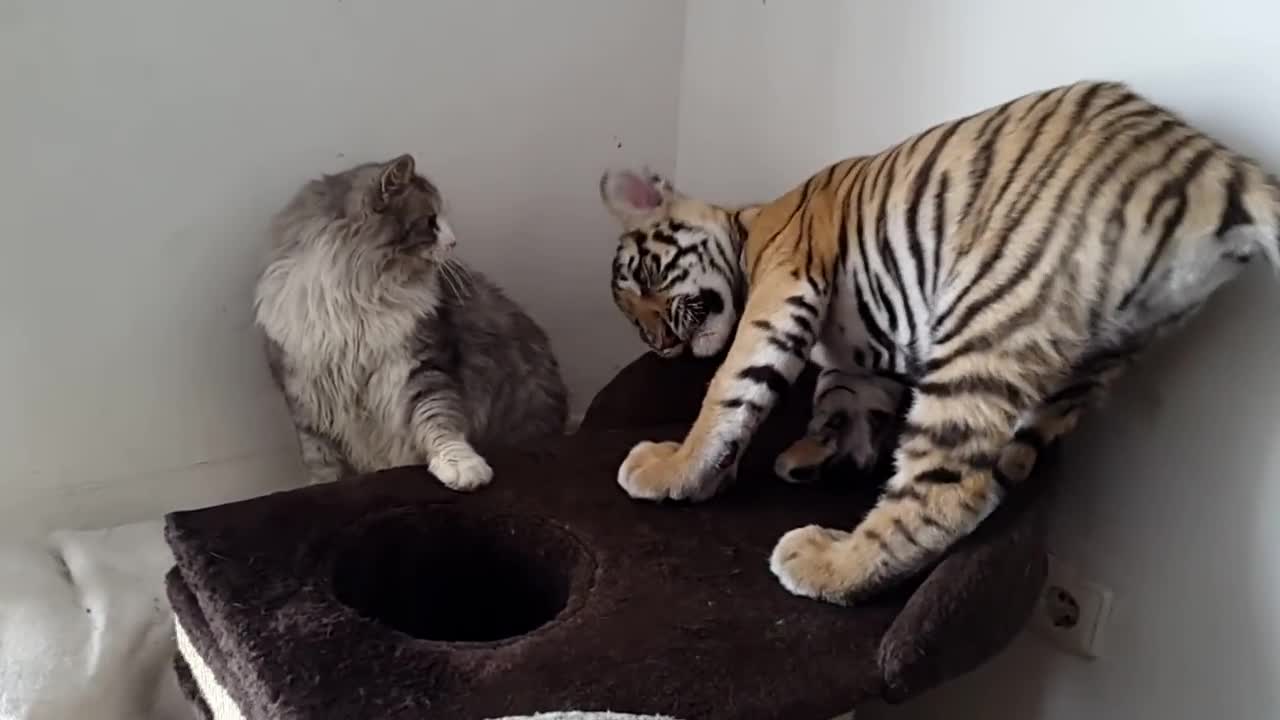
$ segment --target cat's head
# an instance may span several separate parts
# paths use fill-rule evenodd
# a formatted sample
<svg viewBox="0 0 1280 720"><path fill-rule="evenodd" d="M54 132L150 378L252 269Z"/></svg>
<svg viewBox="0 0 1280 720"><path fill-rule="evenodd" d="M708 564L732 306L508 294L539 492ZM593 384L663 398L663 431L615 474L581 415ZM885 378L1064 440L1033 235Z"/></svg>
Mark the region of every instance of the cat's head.
<svg viewBox="0 0 1280 720"><path fill-rule="evenodd" d="M444 215L443 199L439 190L430 180L417 173L413 155L403 154L387 162L363 166L352 171L355 175L348 199L349 205L358 204L365 213L367 220L380 224L383 230L381 240L391 250L400 254L435 259L453 249L457 241Z"/></svg>
<svg viewBox="0 0 1280 720"><path fill-rule="evenodd" d="M726 209L678 193L668 180L648 170L606 172L599 181L602 201L623 227L612 266L611 289L618 308L636 327L642 340L661 357L675 357L687 351L698 357L714 356L726 347L734 334L744 288L739 253L757 208Z"/></svg>
<svg viewBox="0 0 1280 720"><path fill-rule="evenodd" d="M384 162L365 163L309 183L277 221L287 227L316 217L339 221L347 230L340 232L303 233L309 240L330 245L336 256L378 265L397 264L424 265L443 262L449 258L457 241L449 224L445 219L442 194L432 182L416 172L414 157L404 154Z"/></svg>

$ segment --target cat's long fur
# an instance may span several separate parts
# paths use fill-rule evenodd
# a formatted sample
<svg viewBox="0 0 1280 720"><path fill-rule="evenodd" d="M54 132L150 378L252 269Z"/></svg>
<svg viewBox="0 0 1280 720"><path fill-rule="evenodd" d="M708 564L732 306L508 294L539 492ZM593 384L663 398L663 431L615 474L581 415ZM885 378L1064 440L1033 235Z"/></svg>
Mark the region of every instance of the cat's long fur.
<svg viewBox="0 0 1280 720"><path fill-rule="evenodd" d="M486 484L493 473L475 448L523 444L563 431L567 414L567 393L545 333L491 282L452 258L453 235L443 217L438 190L415 172L410 155L387 162L363 165L307 183L273 221L269 260L256 288L256 322L266 335L267 356L275 379L283 391L298 432L303 459L313 482L336 480L348 474L399 465L425 463L442 482L458 490Z"/></svg>

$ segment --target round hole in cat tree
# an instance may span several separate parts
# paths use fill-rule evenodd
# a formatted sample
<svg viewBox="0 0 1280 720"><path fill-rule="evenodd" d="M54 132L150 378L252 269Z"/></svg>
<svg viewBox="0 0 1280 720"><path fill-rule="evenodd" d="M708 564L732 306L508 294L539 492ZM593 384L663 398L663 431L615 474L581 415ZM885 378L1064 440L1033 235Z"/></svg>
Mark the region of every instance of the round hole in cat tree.
<svg viewBox="0 0 1280 720"><path fill-rule="evenodd" d="M521 636L552 621L570 606L572 597L589 585L591 561L582 544L566 530L540 519L516 516L483 517L442 509L402 509L370 519L352 528L338 543L334 566L333 585L337 599L358 613L415 638L446 642L490 642Z"/></svg>

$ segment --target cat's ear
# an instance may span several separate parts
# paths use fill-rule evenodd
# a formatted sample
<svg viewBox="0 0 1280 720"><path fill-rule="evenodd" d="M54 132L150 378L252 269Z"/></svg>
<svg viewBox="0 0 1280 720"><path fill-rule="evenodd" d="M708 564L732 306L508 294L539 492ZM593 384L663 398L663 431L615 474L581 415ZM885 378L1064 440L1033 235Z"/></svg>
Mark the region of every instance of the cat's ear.
<svg viewBox="0 0 1280 720"><path fill-rule="evenodd" d="M625 170L605 172L600 181L600 192L603 202L612 214L628 229L665 217L675 193L672 184L665 177L647 170L640 171Z"/></svg>
<svg viewBox="0 0 1280 720"><path fill-rule="evenodd" d="M403 154L388 162L382 167L373 205L375 211L380 212L388 206L392 200L404 193L411 186L415 173L415 162L411 154Z"/></svg>

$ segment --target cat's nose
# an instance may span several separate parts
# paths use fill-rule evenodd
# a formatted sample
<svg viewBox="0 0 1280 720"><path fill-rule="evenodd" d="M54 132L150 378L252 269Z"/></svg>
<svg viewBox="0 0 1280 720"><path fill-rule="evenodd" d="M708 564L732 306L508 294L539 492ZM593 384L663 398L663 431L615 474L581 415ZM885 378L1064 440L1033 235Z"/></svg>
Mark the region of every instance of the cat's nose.
<svg viewBox="0 0 1280 720"><path fill-rule="evenodd" d="M453 248L457 243L456 237L451 227L442 217L437 220L437 241L440 246L446 248Z"/></svg>

